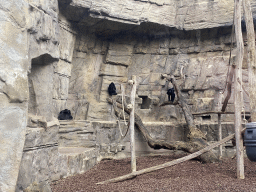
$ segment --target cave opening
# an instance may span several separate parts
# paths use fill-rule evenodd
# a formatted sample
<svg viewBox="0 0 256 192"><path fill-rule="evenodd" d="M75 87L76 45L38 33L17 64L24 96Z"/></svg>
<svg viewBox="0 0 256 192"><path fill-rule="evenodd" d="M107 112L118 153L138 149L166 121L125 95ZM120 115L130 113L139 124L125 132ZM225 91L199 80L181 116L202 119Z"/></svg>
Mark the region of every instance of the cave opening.
<svg viewBox="0 0 256 192"><path fill-rule="evenodd" d="M148 98L148 96L140 96L138 97L143 99L142 100L141 109L149 109L151 104L151 100L152 99Z"/></svg>

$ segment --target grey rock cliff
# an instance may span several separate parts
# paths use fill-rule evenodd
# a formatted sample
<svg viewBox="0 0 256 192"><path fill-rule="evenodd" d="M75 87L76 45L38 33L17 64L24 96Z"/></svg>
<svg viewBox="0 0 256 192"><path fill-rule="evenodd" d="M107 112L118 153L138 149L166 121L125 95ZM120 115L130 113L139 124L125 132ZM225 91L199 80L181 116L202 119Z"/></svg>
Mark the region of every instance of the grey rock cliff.
<svg viewBox="0 0 256 192"><path fill-rule="evenodd" d="M185 138L184 118L178 106L166 106L159 109L158 103L167 99L164 89L166 82L161 79L161 73L173 73L192 112L218 110L225 94L220 93L225 87L231 41L231 26L233 22L233 0L90 0L1 0L0 5L0 121L0 190L7 191L23 190L25 186L36 187L65 176L81 173L96 164L99 153L103 156L112 156L123 149L117 138L119 133L112 107L106 102L108 85L114 81L119 95L121 91L121 83L125 88L125 94L129 96L131 87L127 83L133 74L137 76L136 112L149 127L154 138L159 138L179 140ZM208 134L208 141L216 141L216 136L215 115L195 117L198 126ZM54 122L60 111L69 108L75 121L86 121L86 125L75 127L64 126L59 129L58 121ZM243 85L248 88L248 74L245 54L243 69ZM233 115L224 115L223 118L228 126L227 133L232 132ZM87 128L92 121L105 121L109 123L93 123L98 126L93 130ZM233 111L235 98L231 97L226 110ZM250 112L248 96L244 95L245 111ZM256 2L252 1L253 16L256 20ZM60 156L58 147L72 147L73 153L63 148ZM236 50L232 47L232 61ZM174 135L167 131L170 127ZM143 138L138 134L138 140L143 139ZM18 187L16 185L19 172ZM88 150L83 147L93 147Z"/></svg>
<svg viewBox="0 0 256 192"><path fill-rule="evenodd" d="M87 23L87 17L89 16L98 19L105 19L117 22L138 25L144 22L156 23L158 24L183 30L193 30L218 27L231 25L233 22L233 14L234 0L217 0L213 1L209 0L178 0L180 1L172 0L128 0L124 1L114 0L100 0L96 1L92 0L72 0L70 1L60 1L61 9L65 10L68 19L80 22ZM256 2L252 0L252 4L254 16L256 19L256 11L255 13ZM71 13L74 10L80 10L75 14ZM87 13L85 15L84 13L86 9Z"/></svg>

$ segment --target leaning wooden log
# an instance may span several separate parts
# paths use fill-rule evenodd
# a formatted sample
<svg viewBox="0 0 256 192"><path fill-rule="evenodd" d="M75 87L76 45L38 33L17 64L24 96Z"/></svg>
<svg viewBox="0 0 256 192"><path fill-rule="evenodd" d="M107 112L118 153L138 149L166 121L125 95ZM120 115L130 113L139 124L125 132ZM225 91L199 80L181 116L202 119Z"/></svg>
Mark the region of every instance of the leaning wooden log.
<svg viewBox="0 0 256 192"><path fill-rule="evenodd" d="M231 96L232 82L232 81L234 74L235 69L235 65L232 64L230 72L228 76L227 89L227 95L225 99L224 100L223 105L221 111L224 112L225 112L228 102Z"/></svg>
<svg viewBox="0 0 256 192"><path fill-rule="evenodd" d="M135 105L136 87L136 76L134 75L133 74L132 79L130 82L132 86L131 97L131 106L132 104L130 115L130 124L129 128L130 132L130 141L131 159L131 168L132 172L135 172L136 170L136 161L135 144L135 138L134 121Z"/></svg>
<svg viewBox="0 0 256 192"><path fill-rule="evenodd" d="M237 178L241 179L245 179L244 172L244 164L243 141L241 135L242 120L241 115L243 98L242 91L242 86L243 85L239 84L238 80L242 80L242 68L244 49L242 30L241 23L242 14L241 13L242 1L238 0L235 0L235 17L234 21L236 38L236 48L237 46L236 62L235 60L236 67L234 75L234 97L235 125L236 145L237 167Z"/></svg>
<svg viewBox="0 0 256 192"><path fill-rule="evenodd" d="M251 112L251 116L252 122L255 122L256 120L256 88L255 90L256 84L256 59L255 40L255 35L253 19L251 5L250 0L243 0L244 16L245 21L246 25L247 38L248 46L247 50L248 50L247 56L248 70L249 88L250 102Z"/></svg>
<svg viewBox="0 0 256 192"><path fill-rule="evenodd" d="M137 127L141 132L148 144L151 148L158 149L162 148L167 149L173 150L175 149L179 150L183 150L187 152L190 152L186 150L188 148L184 147L186 143L186 142L181 141L171 142L167 142L163 140L154 140L150 135L150 134L147 129L144 125L140 117L135 113L135 124ZM123 114L119 112L117 108L122 108L122 105L115 100L111 99L112 98L107 98L107 101L111 104L113 104L113 107L116 115L119 116L120 119L123 119ZM125 105L124 104L124 109L126 113L130 114L130 109Z"/></svg>
<svg viewBox="0 0 256 192"><path fill-rule="evenodd" d="M184 157L168 162L163 164L148 168L144 169L125 175L115 178L101 182L97 183L98 184L103 184L119 182L126 180L131 179L139 175L140 175L158 170L175 165L186 161L197 157L203 154L224 143L234 138L235 134L232 134L225 138L202 149L194 153Z"/></svg>
<svg viewBox="0 0 256 192"><path fill-rule="evenodd" d="M181 107L184 114L185 119L188 125L189 131L190 131L188 137L191 140L203 140L199 142L201 142L206 144L205 139L206 141L206 136L198 129L194 123L194 119L192 114L190 111L190 109L184 99L181 93L181 90L179 89L174 76L172 75L170 75L162 74L162 77L165 78L172 83L176 93L178 100L179 106Z"/></svg>
<svg viewBox="0 0 256 192"><path fill-rule="evenodd" d="M176 93L178 100L179 105L181 108L184 114L185 119L187 123L189 129L189 133L187 136L189 142L187 142L190 147L192 145L193 150L190 149L189 152L193 152L192 153L201 149L207 146L208 145L205 134L200 131L196 126L194 122L194 119L192 114L190 111L190 109L181 93L181 91L177 85L175 77L172 75L162 74L162 77L166 79L172 83ZM214 153L210 151L208 152L199 157L202 158L203 161L208 162L213 162L218 160L218 159Z"/></svg>
<svg viewBox="0 0 256 192"><path fill-rule="evenodd" d="M135 113L135 124L142 134L150 147L154 149L159 149L164 148L162 149L177 150L181 150L189 153L193 153L203 148L208 145L207 143L202 141L203 140L199 138L191 141L185 142L182 141L168 142L164 140L156 140L151 137L150 134L147 129L144 125L140 117ZM214 162L218 161L218 159L212 152L208 152L198 157L199 160L205 163ZM122 105L114 100L110 98L107 98L107 100L111 105L112 103L115 111L115 114L119 116L121 119L123 118L122 113L119 112L117 108L122 108ZM127 108L127 106L123 106L126 113L130 114L130 109Z"/></svg>
<svg viewBox="0 0 256 192"><path fill-rule="evenodd" d="M234 114L234 112L229 111L229 112L215 111L207 111L205 112L200 112L192 113L192 115L198 115L213 114ZM241 112L241 115L244 115L244 113L248 115L250 115L250 112Z"/></svg>

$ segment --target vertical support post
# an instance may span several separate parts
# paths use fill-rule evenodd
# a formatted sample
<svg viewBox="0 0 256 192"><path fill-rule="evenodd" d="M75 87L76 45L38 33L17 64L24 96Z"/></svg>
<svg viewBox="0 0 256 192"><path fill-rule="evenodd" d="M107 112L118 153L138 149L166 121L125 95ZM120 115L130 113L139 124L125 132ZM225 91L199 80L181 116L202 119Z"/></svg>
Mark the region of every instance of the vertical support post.
<svg viewBox="0 0 256 192"><path fill-rule="evenodd" d="M135 121L134 119L135 107L135 103L136 87L136 77L134 74L132 77L132 84L131 99L131 103L132 107L130 115L130 142L131 158L131 168L132 172L135 172L136 170L136 162L135 145L135 136L134 125Z"/></svg>
<svg viewBox="0 0 256 192"><path fill-rule="evenodd" d="M255 43L255 34L254 29L253 18L251 9L250 0L243 0L244 15L246 26L247 37L248 49L248 55L247 60L248 66L249 86L250 105L251 109L251 118L252 122L255 122L256 120L256 88L255 90L256 84L256 62Z"/></svg>
<svg viewBox="0 0 256 192"><path fill-rule="evenodd" d="M219 137L219 141L222 140L222 132L221 117L221 113L218 113L218 129ZM219 92L217 107L217 111L220 112L221 110L221 105L223 97L223 93L221 92ZM223 155L223 150L222 152L223 147L222 146L224 145L220 145L219 148L219 159L221 159Z"/></svg>
<svg viewBox="0 0 256 192"><path fill-rule="evenodd" d="M221 119L221 115L222 114L218 113L218 127L219 137L219 141L223 140L222 139L222 132ZM221 159L223 155L222 150L222 145L220 145L219 148L219 159Z"/></svg>
<svg viewBox="0 0 256 192"><path fill-rule="evenodd" d="M243 57L244 47L242 34L241 21L241 8L242 0L235 0L235 16L234 21L235 25L235 29L237 48L236 61L236 65L234 77L234 86L235 100L234 104L235 108L235 125L236 147L237 169L237 178L240 179L244 179L244 158L243 147L243 143L241 135L241 131L242 121L241 117L242 105L242 84L238 81L242 82L242 67Z"/></svg>

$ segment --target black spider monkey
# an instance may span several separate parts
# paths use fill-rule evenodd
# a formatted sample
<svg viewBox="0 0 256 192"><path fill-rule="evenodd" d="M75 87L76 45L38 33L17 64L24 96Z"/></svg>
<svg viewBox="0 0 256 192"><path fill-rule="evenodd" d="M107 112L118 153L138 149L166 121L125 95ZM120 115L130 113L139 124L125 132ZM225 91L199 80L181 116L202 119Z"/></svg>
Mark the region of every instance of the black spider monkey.
<svg viewBox="0 0 256 192"><path fill-rule="evenodd" d="M66 109L64 110L63 110L59 113L58 120L72 120L73 118L71 114L70 110Z"/></svg>
<svg viewBox="0 0 256 192"><path fill-rule="evenodd" d="M174 88L171 88L167 90L168 100L173 102L175 98L175 92Z"/></svg>
<svg viewBox="0 0 256 192"><path fill-rule="evenodd" d="M108 88L108 92L110 96L115 95L117 95L116 91L116 87L114 83L112 82L111 82Z"/></svg>

